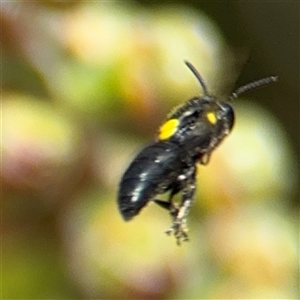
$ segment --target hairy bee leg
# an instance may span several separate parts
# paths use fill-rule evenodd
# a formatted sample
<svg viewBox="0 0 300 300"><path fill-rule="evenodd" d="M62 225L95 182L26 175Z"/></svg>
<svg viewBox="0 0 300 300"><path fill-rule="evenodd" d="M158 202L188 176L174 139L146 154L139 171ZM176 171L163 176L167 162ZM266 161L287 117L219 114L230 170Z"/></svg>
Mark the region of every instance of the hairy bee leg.
<svg viewBox="0 0 300 300"><path fill-rule="evenodd" d="M192 205L193 199L187 199L177 212L177 215L174 214L174 218L172 226L166 232L169 236L173 233L177 241L177 244L180 245L182 240L183 241L187 241L189 240L188 233L188 229L186 224L187 222L187 218L189 210ZM171 215L173 216L172 212Z"/></svg>
<svg viewBox="0 0 300 300"><path fill-rule="evenodd" d="M170 229L165 232L169 235L173 233L177 241L177 244L180 245L181 241L189 241L188 234L187 235L188 229L186 224L187 222L187 217L194 200L196 190L195 177L196 169L191 167L191 173L187 180L184 188L182 194L182 202L180 207L170 211L173 218L173 223Z"/></svg>

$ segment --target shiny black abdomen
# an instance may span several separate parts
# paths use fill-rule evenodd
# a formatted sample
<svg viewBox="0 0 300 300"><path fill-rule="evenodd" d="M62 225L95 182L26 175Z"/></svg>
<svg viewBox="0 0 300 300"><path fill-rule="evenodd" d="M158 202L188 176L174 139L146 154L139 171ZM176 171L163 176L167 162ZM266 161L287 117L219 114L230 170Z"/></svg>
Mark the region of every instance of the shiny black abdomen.
<svg viewBox="0 0 300 300"><path fill-rule="evenodd" d="M185 167L185 162L181 159L182 151L179 146L173 143L163 142L157 142L143 149L132 162L124 174L120 184L118 199L119 208L122 215L125 220L129 220L133 217L138 214L141 209L150 201L154 199L156 195L161 194L171 189L177 185L177 179Z"/></svg>

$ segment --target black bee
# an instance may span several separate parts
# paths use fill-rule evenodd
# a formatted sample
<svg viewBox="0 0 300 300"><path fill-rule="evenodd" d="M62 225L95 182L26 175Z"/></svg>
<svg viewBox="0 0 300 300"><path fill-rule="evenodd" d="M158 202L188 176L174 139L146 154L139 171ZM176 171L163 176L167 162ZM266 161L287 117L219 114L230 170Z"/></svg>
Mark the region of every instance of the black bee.
<svg viewBox="0 0 300 300"><path fill-rule="evenodd" d="M148 202L152 201L169 210L173 220L171 228L166 231L167 235L173 233L178 243L188 240L186 223L188 214L195 197L196 187L196 164L199 163L203 165L207 164L213 151L232 130L235 120L233 107L228 103L243 93L269 83L277 81L277 77L269 77L248 84L238 88L225 102L209 94L205 83L202 77L191 63L185 62L198 80L203 90L204 95L193 98L170 113L166 121L160 128L157 141L143 149L132 162L123 176L120 185L118 197L118 203L121 214L126 221L133 219ZM167 201L158 200L157 196L166 192L171 192ZM174 201L173 196L179 192L183 193L180 204Z"/></svg>

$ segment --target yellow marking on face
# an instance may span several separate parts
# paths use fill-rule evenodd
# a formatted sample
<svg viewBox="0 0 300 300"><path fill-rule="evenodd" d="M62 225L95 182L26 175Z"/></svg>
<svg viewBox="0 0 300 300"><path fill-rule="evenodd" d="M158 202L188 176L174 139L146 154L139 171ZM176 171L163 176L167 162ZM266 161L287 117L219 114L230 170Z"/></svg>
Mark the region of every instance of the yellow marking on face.
<svg viewBox="0 0 300 300"><path fill-rule="evenodd" d="M170 138L174 135L177 130L179 124L179 120L177 119L171 119L167 121L161 126L161 127L159 131L159 140L166 140Z"/></svg>
<svg viewBox="0 0 300 300"><path fill-rule="evenodd" d="M208 120L210 124L215 125L217 122L217 117L215 112L208 112L207 115L206 114Z"/></svg>

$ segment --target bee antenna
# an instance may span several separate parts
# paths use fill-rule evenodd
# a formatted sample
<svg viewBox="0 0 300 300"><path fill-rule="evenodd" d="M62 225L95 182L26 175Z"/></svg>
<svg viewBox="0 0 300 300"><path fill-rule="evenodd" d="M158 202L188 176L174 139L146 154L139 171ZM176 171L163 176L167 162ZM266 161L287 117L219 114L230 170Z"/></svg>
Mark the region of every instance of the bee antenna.
<svg viewBox="0 0 300 300"><path fill-rule="evenodd" d="M240 95L246 92L268 84L271 83L278 81L278 76L270 76L247 84L239 88L233 92L229 98L230 102L231 101L238 98Z"/></svg>
<svg viewBox="0 0 300 300"><path fill-rule="evenodd" d="M192 72L195 76L199 82L203 90L205 96L208 96L209 95L208 92L206 85L202 77L195 67L189 62L187 61L185 61L185 63L187 66Z"/></svg>

